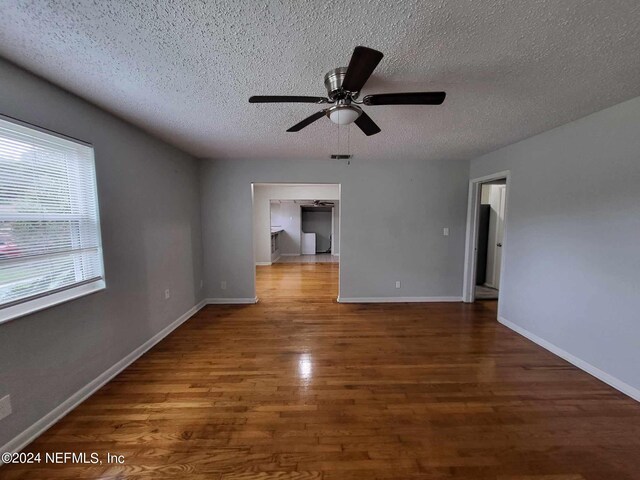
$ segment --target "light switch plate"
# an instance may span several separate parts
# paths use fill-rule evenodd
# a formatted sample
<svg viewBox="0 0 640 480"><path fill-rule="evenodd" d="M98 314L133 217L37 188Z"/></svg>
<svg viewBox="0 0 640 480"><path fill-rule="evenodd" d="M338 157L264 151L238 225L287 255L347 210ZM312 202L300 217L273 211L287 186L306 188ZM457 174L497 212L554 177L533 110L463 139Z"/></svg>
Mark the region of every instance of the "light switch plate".
<svg viewBox="0 0 640 480"><path fill-rule="evenodd" d="M450 228L446 227L444 228L443 229L443 235L445 236L449 236L449 229Z"/></svg>

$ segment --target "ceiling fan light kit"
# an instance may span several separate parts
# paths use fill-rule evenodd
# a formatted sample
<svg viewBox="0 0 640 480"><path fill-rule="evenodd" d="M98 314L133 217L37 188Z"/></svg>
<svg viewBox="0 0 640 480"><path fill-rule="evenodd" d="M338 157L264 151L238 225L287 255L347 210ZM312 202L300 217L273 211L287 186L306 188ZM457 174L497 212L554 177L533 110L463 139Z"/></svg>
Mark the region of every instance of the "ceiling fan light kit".
<svg viewBox="0 0 640 480"><path fill-rule="evenodd" d="M297 132L326 115L332 122L341 125L354 123L368 136L378 134L381 130L359 105L373 106L382 105L438 105L442 104L446 96L445 92L415 92L366 95L361 102L357 100L359 93L383 57L382 52L366 47L358 46L354 50L348 67L339 67L325 73L324 82L327 92L327 97L300 96L253 96L249 98L249 103L301 103L332 104L330 107L315 113L287 130L287 132Z"/></svg>
<svg viewBox="0 0 640 480"><path fill-rule="evenodd" d="M345 125L355 122L362 113L362 109L356 106L347 104L337 104L327 109L327 115L332 122L341 125Z"/></svg>

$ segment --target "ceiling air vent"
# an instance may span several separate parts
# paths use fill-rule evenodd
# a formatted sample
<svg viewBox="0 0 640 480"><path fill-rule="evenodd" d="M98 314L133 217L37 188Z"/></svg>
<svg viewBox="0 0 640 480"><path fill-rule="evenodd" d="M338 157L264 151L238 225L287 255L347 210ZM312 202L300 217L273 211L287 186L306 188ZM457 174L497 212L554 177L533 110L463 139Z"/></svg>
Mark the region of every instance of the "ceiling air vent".
<svg viewBox="0 0 640 480"><path fill-rule="evenodd" d="M332 159L351 159L352 157L352 155L344 154L331 154L330 157Z"/></svg>

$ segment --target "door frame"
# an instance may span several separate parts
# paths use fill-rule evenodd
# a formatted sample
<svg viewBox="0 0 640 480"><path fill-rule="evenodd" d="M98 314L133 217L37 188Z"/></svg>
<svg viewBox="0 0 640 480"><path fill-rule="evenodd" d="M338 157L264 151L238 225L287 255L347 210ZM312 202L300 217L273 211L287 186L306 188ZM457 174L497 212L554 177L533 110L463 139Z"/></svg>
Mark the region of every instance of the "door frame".
<svg viewBox="0 0 640 480"><path fill-rule="evenodd" d="M468 204L465 247L464 272L462 297L464 303L473 303L475 300L475 284L476 272L478 224L479 212L479 206L481 202L481 184L498 180L505 179L505 188L504 229L500 274L501 282L504 277L507 241L507 224L510 186L510 170L505 170L488 175L471 179L469 183ZM498 304L498 316L500 313L503 300L503 295L499 295Z"/></svg>
<svg viewBox="0 0 640 480"><path fill-rule="evenodd" d="M251 228L252 233L251 240L251 253L252 265L251 272L252 276L253 292L255 301L251 303L258 303L256 269L257 265L256 260L255 218L256 214L255 186L297 186L301 187L308 186L314 186L335 185L338 189L338 196L337 200L342 206L342 184L338 182L288 182L284 181L272 182L266 182L252 181L250 184L251 204L250 208ZM342 262L340 262L338 268L338 294L335 301L340 301L342 269ZM342 215L340 215L338 222L339 231L338 236L338 241L341 245L342 227ZM302 207L300 204L298 210L300 217L300 228L302 237Z"/></svg>
<svg viewBox="0 0 640 480"><path fill-rule="evenodd" d="M331 254L332 256L335 250L334 248L335 236L335 204L333 205L331 209L331 239L330 244Z"/></svg>

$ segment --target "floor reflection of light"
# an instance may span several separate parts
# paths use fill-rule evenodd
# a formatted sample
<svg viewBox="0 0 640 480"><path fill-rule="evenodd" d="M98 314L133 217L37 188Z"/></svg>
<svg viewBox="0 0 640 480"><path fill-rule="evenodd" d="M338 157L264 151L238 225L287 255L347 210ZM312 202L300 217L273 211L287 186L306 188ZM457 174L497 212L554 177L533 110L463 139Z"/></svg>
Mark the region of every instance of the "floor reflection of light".
<svg viewBox="0 0 640 480"><path fill-rule="evenodd" d="M308 382L311 380L313 367L312 366L312 360L311 355L307 354L302 354L299 359L298 366L299 374L300 378Z"/></svg>

